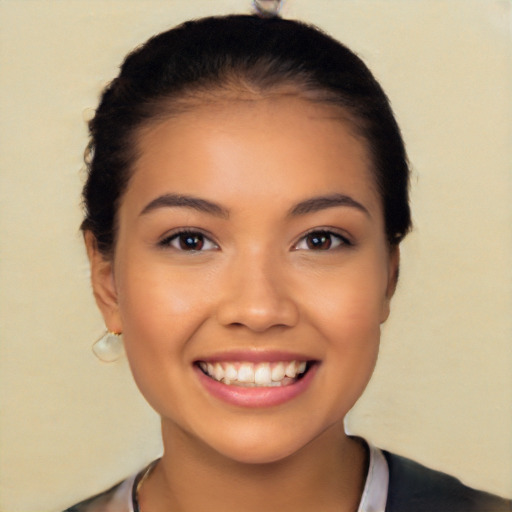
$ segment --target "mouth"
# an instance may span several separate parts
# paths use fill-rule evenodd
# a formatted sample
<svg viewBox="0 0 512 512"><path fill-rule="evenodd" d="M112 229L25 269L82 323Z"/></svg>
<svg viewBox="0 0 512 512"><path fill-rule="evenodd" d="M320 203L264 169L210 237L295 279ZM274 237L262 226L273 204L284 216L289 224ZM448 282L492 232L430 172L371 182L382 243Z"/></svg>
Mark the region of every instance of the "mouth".
<svg viewBox="0 0 512 512"><path fill-rule="evenodd" d="M214 362L202 361L198 361L196 364L203 374L215 381L228 386L233 386L247 388L263 388L286 387L294 384L300 380L306 375L313 365L315 361L293 360L288 361L264 362L255 363L246 361L218 361Z"/></svg>

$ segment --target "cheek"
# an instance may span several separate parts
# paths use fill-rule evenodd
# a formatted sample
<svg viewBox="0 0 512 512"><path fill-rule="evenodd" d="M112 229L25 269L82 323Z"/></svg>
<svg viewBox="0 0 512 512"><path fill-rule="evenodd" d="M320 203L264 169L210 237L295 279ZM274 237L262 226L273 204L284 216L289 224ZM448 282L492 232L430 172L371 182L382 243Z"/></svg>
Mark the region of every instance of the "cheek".
<svg viewBox="0 0 512 512"><path fill-rule="evenodd" d="M318 303L318 311L322 313L317 318L317 327L328 342L329 347L324 362L325 389L334 389L338 398L329 411L333 419L341 419L351 409L362 394L372 376L377 360L380 342L380 316L382 304L382 294L375 290L375 287L365 287L359 280L359 285L354 287L344 286L333 287L330 301L326 293L324 302Z"/></svg>
<svg viewBox="0 0 512 512"><path fill-rule="evenodd" d="M179 415L183 405L179 398L180 394L172 391L179 389L182 381L192 369L190 362L191 341L211 309L209 295L189 274L186 278L150 265L145 269L141 266L126 266L119 266L118 284L119 307L123 323L123 336L127 358L135 381L141 392L151 406L162 415L168 416Z"/></svg>
<svg viewBox="0 0 512 512"><path fill-rule="evenodd" d="M339 272L329 280L325 280L322 293L316 293L311 305L316 313L314 319L315 327L328 342L328 351L325 361L326 368L325 377L331 379L330 385L340 390L340 406L343 401L341 409L347 411L357 400L369 381L377 359L380 340L380 326L383 306L386 302L386 272L382 272L382 266L363 266L359 269L351 268L350 272Z"/></svg>
<svg viewBox="0 0 512 512"><path fill-rule="evenodd" d="M177 352L184 350L185 343L208 315L211 308L211 294L208 293L209 283L207 279L196 279L192 273L171 272L166 266L148 265L127 265L119 265L118 293L120 314L122 318L125 342L129 351L142 356L144 360L152 356L162 357L163 353L172 353L175 358Z"/></svg>
<svg viewBox="0 0 512 512"><path fill-rule="evenodd" d="M337 332L341 335L346 332L364 340L366 334L371 335L380 332L380 327L382 311L386 304L387 272L383 265L363 265L356 269L351 268L346 271L342 269L323 281L321 288L317 289L314 295L310 295L310 305L317 313L317 325L318 329L326 328L333 334ZM308 296L304 292L302 296Z"/></svg>

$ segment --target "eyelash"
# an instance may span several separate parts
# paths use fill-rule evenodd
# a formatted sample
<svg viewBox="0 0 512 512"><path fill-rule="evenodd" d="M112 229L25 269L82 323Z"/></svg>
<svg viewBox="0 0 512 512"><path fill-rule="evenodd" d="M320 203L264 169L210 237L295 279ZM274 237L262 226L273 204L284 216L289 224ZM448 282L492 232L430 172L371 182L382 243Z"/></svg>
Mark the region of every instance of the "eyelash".
<svg viewBox="0 0 512 512"><path fill-rule="evenodd" d="M161 247L171 247L179 251L186 252L201 252L207 250L213 250L218 249L218 245L207 236L200 231L196 230L180 230L169 235L157 243ZM199 249L189 248L184 248L180 246L176 246L182 241L186 241L187 237L190 241L194 238L200 240L202 244ZM177 242L177 245L173 245L173 242ZM206 249L203 245L207 245Z"/></svg>
<svg viewBox="0 0 512 512"><path fill-rule="evenodd" d="M295 250L325 251L335 250L344 247L352 247L353 243L345 236L327 229L320 229L316 228L303 235L294 247ZM327 241L329 245L324 248L314 248L307 246L309 236L313 239L315 238L321 243ZM306 247L300 247L301 244L306 244ZM336 245L332 246L334 242Z"/></svg>
<svg viewBox="0 0 512 512"><path fill-rule="evenodd" d="M208 237L200 231L194 230L180 230L169 235L163 239L157 244L161 247L171 247L179 251L188 252L200 252L208 250L215 250L220 247ZM338 249L343 246L350 247L354 244L346 237L327 229L314 229L302 236L298 242L293 247L294 250L327 251ZM184 248L180 242L187 242L187 238L191 243L195 239L197 243L202 245L198 248ZM312 247L307 243L310 241L314 244L319 244L321 247ZM326 248L321 246L327 244ZM305 243L305 247L300 246Z"/></svg>

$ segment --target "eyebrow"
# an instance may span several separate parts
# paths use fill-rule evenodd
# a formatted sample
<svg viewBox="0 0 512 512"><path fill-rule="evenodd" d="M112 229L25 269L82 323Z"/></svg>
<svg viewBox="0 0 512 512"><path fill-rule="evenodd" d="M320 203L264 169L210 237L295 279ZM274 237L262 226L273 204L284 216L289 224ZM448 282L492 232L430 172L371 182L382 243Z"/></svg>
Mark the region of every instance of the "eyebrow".
<svg viewBox="0 0 512 512"><path fill-rule="evenodd" d="M294 206L289 213L290 216L294 217L316 212L333 207L349 207L358 209L370 217L369 211L360 203L349 196L336 193L329 195L314 197L301 202Z"/></svg>
<svg viewBox="0 0 512 512"><path fill-rule="evenodd" d="M219 217L227 218L229 214L228 210L213 202L192 196L177 194L164 194L153 200L144 207L140 214L143 215L160 208L173 207L182 207L192 209Z"/></svg>
<svg viewBox="0 0 512 512"><path fill-rule="evenodd" d="M146 205L139 215L144 215L159 208L174 207L180 207L189 208L219 217L225 218L229 218L229 211L216 203L203 199L192 196L177 194L165 194L156 198ZM288 215L294 217L317 212L326 209L336 207L350 207L355 208L370 216L369 212L363 205L347 195L337 193L328 195L310 198L299 203L292 208Z"/></svg>

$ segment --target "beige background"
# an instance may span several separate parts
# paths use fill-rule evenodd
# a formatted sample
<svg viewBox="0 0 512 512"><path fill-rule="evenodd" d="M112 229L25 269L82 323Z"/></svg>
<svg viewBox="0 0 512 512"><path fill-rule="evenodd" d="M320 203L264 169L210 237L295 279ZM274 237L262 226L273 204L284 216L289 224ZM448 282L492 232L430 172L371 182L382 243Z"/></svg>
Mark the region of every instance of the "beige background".
<svg viewBox="0 0 512 512"><path fill-rule="evenodd" d="M414 171L412 196L415 230L403 247L402 276L391 319L384 329L381 357L373 381L348 421L350 430L368 437L374 443L454 474L471 485L512 497L512 226L510 145L512 137L511 3L507 1L444 0L287 0L285 15L316 23L356 50L374 71L389 94L403 130ZM87 264L78 229L80 221L81 155L87 139L83 116L94 107L102 84L113 77L124 53L151 35L192 16L249 11L249 0L0 0L1 125L0 130L0 325L1 332L0 509L4 512L56 511L127 476L159 453L158 421L133 386L125 361L112 365L101 364L93 357L89 346L104 328L90 294Z"/></svg>

